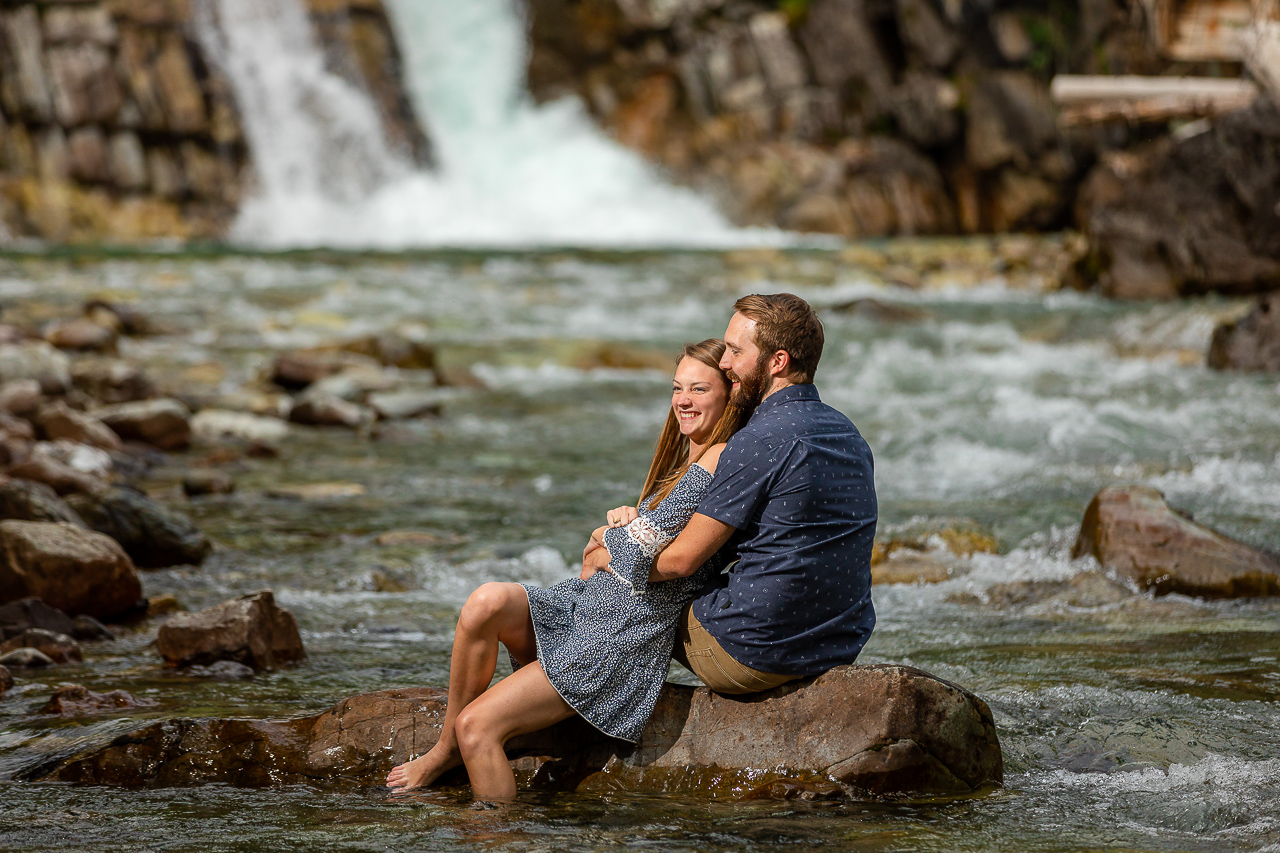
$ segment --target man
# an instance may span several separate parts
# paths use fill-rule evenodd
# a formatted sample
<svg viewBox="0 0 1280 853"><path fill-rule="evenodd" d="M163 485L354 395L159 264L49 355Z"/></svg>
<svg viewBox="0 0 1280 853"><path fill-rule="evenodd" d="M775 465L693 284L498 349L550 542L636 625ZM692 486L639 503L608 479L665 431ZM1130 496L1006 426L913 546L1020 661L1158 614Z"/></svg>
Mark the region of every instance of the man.
<svg viewBox="0 0 1280 853"><path fill-rule="evenodd" d="M871 451L850 420L822 402L812 382L824 343L821 323L807 302L791 294L751 295L738 300L725 335L726 353L720 364L733 382L734 401L757 407L748 424L730 440L719 461L712 485L685 529L659 556L650 574L651 582L689 576L736 533L739 561L727 572L715 578L683 614L673 655L716 692L748 694L854 661L875 626L875 616L870 594L870 559L877 516Z"/></svg>

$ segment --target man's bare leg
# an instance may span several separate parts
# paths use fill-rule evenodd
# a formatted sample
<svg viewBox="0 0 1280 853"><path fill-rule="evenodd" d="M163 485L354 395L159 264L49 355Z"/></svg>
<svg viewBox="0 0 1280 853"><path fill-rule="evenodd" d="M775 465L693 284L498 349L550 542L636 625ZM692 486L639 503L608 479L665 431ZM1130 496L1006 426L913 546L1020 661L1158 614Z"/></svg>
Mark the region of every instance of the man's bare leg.
<svg viewBox="0 0 1280 853"><path fill-rule="evenodd" d="M488 688L496 669L499 642L505 645L518 661L533 661L536 657L536 643L526 590L516 583L487 583L480 587L468 598L457 625L452 651L446 713L438 742L427 753L392 769L385 781L389 788L405 790L429 785L445 772L463 763L454 729L458 715Z"/></svg>
<svg viewBox="0 0 1280 853"><path fill-rule="evenodd" d="M456 723L456 735L476 799L490 801L510 800L516 796L516 782L503 746L507 740L518 735L546 728L577 713L564 700L547 679L539 661L517 670L472 702L459 716Z"/></svg>

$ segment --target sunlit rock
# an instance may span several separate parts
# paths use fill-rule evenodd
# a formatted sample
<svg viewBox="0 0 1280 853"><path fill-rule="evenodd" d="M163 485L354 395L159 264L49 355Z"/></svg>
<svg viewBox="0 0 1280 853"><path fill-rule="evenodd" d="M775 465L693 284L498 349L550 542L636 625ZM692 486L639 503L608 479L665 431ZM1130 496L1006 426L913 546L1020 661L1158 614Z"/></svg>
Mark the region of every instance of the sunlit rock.
<svg viewBox="0 0 1280 853"><path fill-rule="evenodd" d="M329 426L349 428L357 428L371 420L371 414L368 409L356 403L349 402L339 397L327 395L305 396L297 401L290 411L289 418L291 422L312 426Z"/></svg>
<svg viewBox="0 0 1280 853"><path fill-rule="evenodd" d="M110 325L98 323L86 316L54 324L45 332L45 339L60 350L97 352L101 353L114 352L118 335L117 330Z"/></svg>
<svg viewBox="0 0 1280 853"><path fill-rule="evenodd" d="M1174 592L1203 597L1235 597L1280 594L1280 557L1244 544L1198 524L1168 506L1160 492L1147 486L1107 487L1096 494L1086 510L1072 556L1093 555L1103 567L1159 595Z"/></svg>
<svg viewBox="0 0 1280 853"><path fill-rule="evenodd" d="M70 358L44 341L0 346L0 381L6 382L22 379L37 380L44 394L61 394L70 387Z"/></svg>
<svg viewBox="0 0 1280 853"><path fill-rule="evenodd" d="M232 660L259 669L268 669L304 659L305 653L295 619L291 613L278 607L270 590L238 598L199 612L175 614L161 627L157 639L157 649L166 662L173 666L206 665L222 660Z"/></svg>
<svg viewBox="0 0 1280 853"><path fill-rule="evenodd" d="M191 425L195 440L201 445L210 445L234 442L275 444L284 440L289 435L289 425L279 418L222 409L203 409L192 418Z"/></svg>
<svg viewBox="0 0 1280 853"><path fill-rule="evenodd" d="M981 700L960 688L909 666L847 666L761 694L732 698L680 685L667 685L638 745L607 738L577 718L508 742L509 756L540 756L538 761L516 763L525 787L558 790L652 792L731 798L782 796L917 796L965 794L1002 784L1002 756L990 711ZM27 776L67 782L135 787L163 787L214 783L255 787L297 784L378 785L392 765L429 749L437 739L445 707L444 689L397 689L356 696L319 715L291 721L180 719L151 725L55 766L30 771ZM460 773L444 781L462 782Z"/></svg>
<svg viewBox="0 0 1280 853"><path fill-rule="evenodd" d="M0 604L34 596L69 614L85 614L100 618L116 616L135 608L141 596L141 585L132 561L117 542L105 535L70 524L8 520L0 524Z"/></svg>

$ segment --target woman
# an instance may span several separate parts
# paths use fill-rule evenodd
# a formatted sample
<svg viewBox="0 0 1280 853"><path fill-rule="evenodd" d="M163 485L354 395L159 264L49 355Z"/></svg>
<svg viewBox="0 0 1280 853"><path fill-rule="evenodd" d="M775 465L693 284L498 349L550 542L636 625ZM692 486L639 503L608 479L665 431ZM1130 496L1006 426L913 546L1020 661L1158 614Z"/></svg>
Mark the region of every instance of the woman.
<svg viewBox="0 0 1280 853"><path fill-rule="evenodd" d="M637 741L665 680L679 612L725 561L720 553L689 578L650 584L648 572L658 552L681 531L707 489L725 441L744 424L751 413L729 404L731 384L718 367L725 345L713 339L685 347L675 373L671 406L637 507L620 507L608 513L609 524L595 531L584 552L583 575L546 589L524 584L486 582L469 597L458 621L452 653L447 708L438 742L428 753L392 769L386 780L389 788L408 789L429 785L446 771L464 762L477 800L510 799L517 789L503 746L510 737L545 728L576 713L610 736ZM496 666L499 643L506 646L516 670L489 689ZM596 572L586 565L587 556L600 547L608 548L610 559L607 570Z"/></svg>

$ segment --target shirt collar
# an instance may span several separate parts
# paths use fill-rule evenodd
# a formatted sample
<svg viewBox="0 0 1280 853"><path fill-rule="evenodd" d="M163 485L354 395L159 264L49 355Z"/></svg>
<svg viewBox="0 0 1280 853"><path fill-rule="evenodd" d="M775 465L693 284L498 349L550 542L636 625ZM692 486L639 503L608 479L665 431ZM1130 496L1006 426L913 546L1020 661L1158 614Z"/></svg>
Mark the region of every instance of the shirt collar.
<svg viewBox="0 0 1280 853"><path fill-rule="evenodd" d="M811 383L795 384L779 390L767 397L757 408L753 417L769 411L778 406L793 402L804 401L821 401L815 385Z"/></svg>

